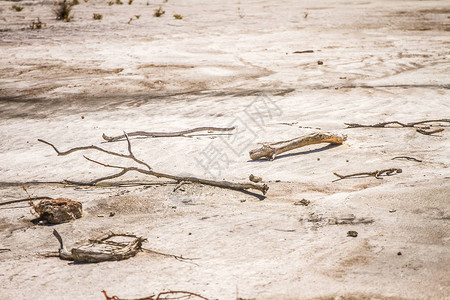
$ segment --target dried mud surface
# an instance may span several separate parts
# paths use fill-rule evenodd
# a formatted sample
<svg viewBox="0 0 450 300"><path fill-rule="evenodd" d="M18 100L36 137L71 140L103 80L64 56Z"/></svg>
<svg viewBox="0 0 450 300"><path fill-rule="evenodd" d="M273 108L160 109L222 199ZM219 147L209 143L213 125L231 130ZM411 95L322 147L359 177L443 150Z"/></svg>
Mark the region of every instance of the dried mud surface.
<svg viewBox="0 0 450 300"><path fill-rule="evenodd" d="M0 248L11 251L0 251L0 299L104 299L102 289L121 298L137 298L172 290L187 290L212 299L447 299L450 295L449 248L450 157L448 152L449 124L442 124L443 132L429 136L417 133L413 128L345 128L344 122L368 124L395 120L403 122L450 118L449 44L450 14L446 1L222 1L175 1L161 2L141 0L108 5L108 1L87 0L74 7L71 23L54 20L52 1L0 1L0 202L28 197L22 186L33 196L63 197L83 202L83 217L72 222L51 226L33 224L30 208L26 202L0 206ZM260 175L270 188L266 196L187 183L174 192L177 183L130 173L108 185L92 187L61 184L62 179L87 181L110 174L114 171L84 160L83 155L109 164L132 165L125 160L92 151L61 156L36 139L47 139L62 150L84 145L95 145L126 154L126 142L105 143L101 133L111 136L138 130L153 131L176 131L202 126L239 127L235 134L199 134L191 137L131 139L135 155L160 172L245 182L250 174ZM59 248L52 229L58 229L69 249L108 231L131 232L148 238L144 248L195 259L185 262L146 252L124 261L77 265L38 254ZM342 146L315 145L285 153L273 161L251 161L247 153L259 143L285 140L322 130L349 136ZM338 180L332 173L347 174L388 168L402 168L403 173L380 178L366 177ZM38 17L47 25L39 30L29 28ZM161 5L166 12L161 18L153 17L153 11ZM391 160L396 156L411 156L423 161ZM347 231L357 231L358 237L347 237ZM102 20L93 20L93 13L103 14ZM12 9L12 4L24 7L21 12ZM299 205L302 199L310 200L309 205ZM183 20L174 19L173 14L183 15Z"/></svg>

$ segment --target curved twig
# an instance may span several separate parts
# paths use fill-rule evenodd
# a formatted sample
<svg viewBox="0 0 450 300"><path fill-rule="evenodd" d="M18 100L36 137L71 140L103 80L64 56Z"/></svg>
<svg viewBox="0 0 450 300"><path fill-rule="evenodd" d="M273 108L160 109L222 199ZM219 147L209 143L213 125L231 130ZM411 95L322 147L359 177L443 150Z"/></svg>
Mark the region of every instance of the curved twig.
<svg viewBox="0 0 450 300"><path fill-rule="evenodd" d="M224 128L216 127L199 127L195 128L176 132L155 132L137 131L128 133L128 136L133 136L156 137L182 137L188 134L201 131L209 131L207 132L216 131L231 131L235 129L235 127ZM104 134L102 136L105 141L112 142L116 141L126 138L126 134L112 137L110 137Z"/></svg>
<svg viewBox="0 0 450 300"><path fill-rule="evenodd" d="M378 123L373 125L366 125L355 123L343 123L349 127L346 128L356 128L364 127L385 128L394 128L392 127L387 127L387 125L396 124L400 126L401 127L414 127L417 125L436 122L443 122L450 123L450 119L435 119L431 120L427 120L416 122L406 123L402 123L398 121L394 121Z"/></svg>
<svg viewBox="0 0 450 300"><path fill-rule="evenodd" d="M417 159L413 157L405 156L397 156L391 159L392 160L399 159L403 159L412 160L418 162L422 162L422 160Z"/></svg>
<svg viewBox="0 0 450 300"><path fill-rule="evenodd" d="M391 174L402 173L402 169L392 168L389 169L379 170L372 172L363 172L346 175L341 175L334 172L333 173L333 174L341 179L343 179L351 177L359 176L363 175L372 176L378 179L383 179L379 177L383 175L385 175L390 176Z"/></svg>

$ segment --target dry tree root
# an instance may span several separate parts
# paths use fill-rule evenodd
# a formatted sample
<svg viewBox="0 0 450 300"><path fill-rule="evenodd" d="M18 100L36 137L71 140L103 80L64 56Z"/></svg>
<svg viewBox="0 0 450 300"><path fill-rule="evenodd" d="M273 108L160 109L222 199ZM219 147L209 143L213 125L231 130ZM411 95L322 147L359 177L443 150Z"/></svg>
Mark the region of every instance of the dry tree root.
<svg viewBox="0 0 450 300"><path fill-rule="evenodd" d="M153 250L142 248L142 243L148 240L147 239L131 234L115 233L109 232L97 238L88 240L89 244L68 250L64 247L62 238L57 230L53 230L53 234L57 239L60 245L58 253L44 253L44 256L49 257L59 257L64 260L70 260L79 263L94 263L106 261L114 261L127 259L134 256L141 251L173 258L180 261L191 261L195 259L191 258L186 258L182 256L164 253ZM124 238L130 238L130 242L118 242L110 239L118 236Z"/></svg>
<svg viewBox="0 0 450 300"><path fill-rule="evenodd" d="M68 260L72 260L78 263L94 263L106 261L115 261L127 259L137 254L141 249L141 245L146 239L141 237L137 237L133 235L123 234L116 234L111 232L96 239L90 240L90 244L76 248L74 248L69 252L64 248L62 239L58 232L54 229L53 233L60 243L59 255L61 259ZM133 240L128 243L117 243L106 241L109 239L116 236L124 236L133 238ZM101 245L108 245L105 247L101 247Z"/></svg>
<svg viewBox="0 0 450 300"><path fill-rule="evenodd" d="M235 129L235 127L224 128L214 127L200 127L187 130L175 132L153 132L139 131L127 133L128 137L134 136L153 137L185 137L189 134L197 132L204 131L212 132L217 131L222 132L227 131L231 131ZM104 133L102 136L105 141L112 142L120 140L127 138L125 135L126 134L112 137L106 136Z"/></svg>
<svg viewBox="0 0 450 300"><path fill-rule="evenodd" d="M196 293L185 291L168 291L164 292L160 292L157 296L153 295L147 297L135 299L132 300L154 300L173 299L178 299L182 297L188 297L193 296L200 299L208 300L209 299L205 297ZM102 292L106 298L106 300L128 300L126 299L120 298L116 296L108 296L106 291L104 289ZM174 294L179 294L179 296L175 298L168 298L162 296L166 295L176 295Z"/></svg>
<svg viewBox="0 0 450 300"><path fill-rule="evenodd" d="M393 125L395 124L401 127L415 127L416 125L420 125L428 123L443 122L450 123L450 119L437 119L433 120L428 120L416 122L406 123L402 123L398 121L394 121L378 123L373 125L364 125L356 123L343 123L349 127L346 128L359 128L363 127L384 128L396 128L398 127L387 126L389 125Z"/></svg>
<svg viewBox="0 0 450 300"><path fill-rule="evenodd" d="M298 148L309 145L324 143L337 144L341 144L348 138L344 135L338 135L330 133L314 133L302 137L296 138L290 140L273 143L269 143L263 144L260 148L252 150L249 152L251 160L256 160L264 158L271 161L275 159L275 157L282 153Z"/></svg>
<svg viewBox="0 0 450 300"><path fill-rule="evenodd" d="M393 158L390 160L401 159L412 160L418 162L422 162L422 160L417 159L413 157L405 156L397 156Z"/></svg>
<svg viewBox="0 0 450 300"><path fill-rule="evenodd" d="M77 147L64 151L59 151L52 143L39 139L37 140L51 146L56 151L59 156L67 155L76 151L80 151L92 149L112 155L130 159L138 163L147 167L147 169L145 169L134 167L127 167L105 164L84 156L87 160L108 168L118 169L121 171L112 175L95 179L89 182L80 182L65 180L63 182L76 185L95 185L103 181L119 177L131 171L160 178L166 178L174 180L179 183L184 181L185 182L208 185L213 186L238 190L247 190L252 189L260 191L265 195L269 187L265 184L261 185L252 183L237 183L226 181L220 181L205 179L194 177L187 177L168 174L153 171L149 165L143 161L136 158L133 154L130 141L127 134L125 132L124 134L128 144L128 150L129 154L123 154L112 152L96 146L89 146Z"/></svg>
<svg viewBox="0 0 450 300"><path fill-rule="evenodd" d="M352 177L365 175L372 176L378 179L384 179L379 177L383 175L385 175L390 176L391 174L402 173L402 169L392 168L390 169L379 170L372 172L363 172L346 175L342 175L335 173L333 173L333 174L341 179Z"/></svg>

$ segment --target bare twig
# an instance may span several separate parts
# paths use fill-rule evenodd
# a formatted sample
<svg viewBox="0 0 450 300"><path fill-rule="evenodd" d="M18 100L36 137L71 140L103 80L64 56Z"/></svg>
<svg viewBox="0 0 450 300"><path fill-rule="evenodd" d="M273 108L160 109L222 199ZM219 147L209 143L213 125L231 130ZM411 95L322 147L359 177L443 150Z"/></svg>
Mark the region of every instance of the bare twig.
<svg viewBox="0 0 450 300"><path fill-rule="evenodd" d="M88 160L105 167L118 169L122 170L120 172L112 175L96 179L89 182L80 182L65 180L64 182L77 185L95 185L103 181L122 176L131 171L160 178L166 178L181 182L183 181L188 182L208 185L239 190L246 190L251 189L258 190L264 194L268 191L268 186L265 184L261 185L250 183L237 183L226 181L220 181L205 179L194 177L187 177L168 174L153 171L146 163L136 158L131 151L131 144L127 134L124 135L127 139L129 155L120 154L103 149L96 146L78 147L67 150L69 151L62 152L58 151L54 145L48 142L42 140L38 140L53 147L54 150L60 155L66 155L75 151L92 149L107 153L109 154L131 159L143 165L147 166L149 170L133 167L127 167L105 164L89 158L85 157Z"/></svg>
<svg viewBox="0 0 450 300"><path fill-rule="evenodd" d="M413 157L405 156L397 156L393 158L390 160L401 159L413 160L417 162L422 162L422 160L417 159Z"/></svg>
<svg viewBox="0 0 450 300"><path fill-rule="evenodd" d="M378 123L373 125L364 125L356 123L343 123L348 126L347 128L371 127L380 128L396 128L387 125L391 125L395 124L401 127L414 127L418 125L429 123L442 122L450 123L450 119L436 119L434 120L428 120L416 122L406 123L402 123L398 121L394 121Z"/></svg>
<svg viewBox="0 0 450 300"><path fill-rule="evenodd" d="M304 50L300 51L294 51L293 54L297 54L310 53L314 53L314 51L312 50Z"/></svg>
<svg viewBox="0 0 450 300"><path fill-rule="evenodd" d="M0 253L8 252L12 250L8 248L0 248Z"/></svg>
<svg viewBox="0 0 450 300"><path fill-rule="evenodd" d="M134 136L157 137L184 137L189 134L201 131L206 131L210 132L217 131L223 132L224 131L231 131L235 129L235 127L226 128L212 127L200 127L187 130L175 132L155 132L137 131L128 133L128 137ZM125 138L125 135L121 135L112 137L106 136L108 135L103 134L103 139L109 142L117 141Z"/></svg>
<svg viewBox="0 0 450 300"><path fill-rule="evenodd" d="M148 296L143 298L133 299L134 300L156 300L169 299L167 298L160 298L164 295L175 294L184 294L184 296L179 296L181 297L185 297L194 296L201 299L207 300L209 299L205 297L196 293L185 291L168 291L164 292L160 292L154 299L155 295ZM122 299L116 296L108 296L106 291L104 289L102 292L106 298L106 300L128 300L126 299Z"/></svg>
<svg viewBox="0 0 450 300"><path fill-rule="evenodd" d="M429 131L422 129L418 129L420 128L416 129L417 132L422 134L425 135L431 135L435 133L438 133L444 131L444 128L442 128L434 130Z"/></svg>
<svg viewBox="0 0 450 300"><path fill-rule="evenodd" d="M23 202L27 202L37 200L50 199L54 199L50 197L42 196L44 197L37 197L22 199L8 201L0 203L0 206L5 205L16 203Z"/></svg>
<svg viewBox="0 0 450 300"><path fill-rule="evenodd" d="M264 158L268 160L274 160L276 156L287 151L288 151L305 146L310 145L322 143L338 144L342 144L346 139L346 135L338 135L330 133L314 133L303 137L295 138L290 140L267 144L263 144L263 146L259 148L250 151L250 158L253 160L261 159Z"/></svg>
<svg viewBox="0 0 450 300"><path fill-rule="evenodd" d="M163 296L161 295L174 294L184 294L188 295L195 296L201 299L208 300L208 298L207 298L195 293L186 291L168 291L164 292L160 292L157 296L155 300L163 299L159 297Z"/></svg>
<svg viewBox="0 0 450 300"><path fill-rule="evenodd" d="M368 176L372 176L378 179L383 179L379 177L383 175L385 175L390 176L391 174L402 173L402 169L392 168L390 169L379 170L372 172L363 172L346 175L340 175L336 173L333 173L333 174L341 179L357 176L368 175Z"/></svg>

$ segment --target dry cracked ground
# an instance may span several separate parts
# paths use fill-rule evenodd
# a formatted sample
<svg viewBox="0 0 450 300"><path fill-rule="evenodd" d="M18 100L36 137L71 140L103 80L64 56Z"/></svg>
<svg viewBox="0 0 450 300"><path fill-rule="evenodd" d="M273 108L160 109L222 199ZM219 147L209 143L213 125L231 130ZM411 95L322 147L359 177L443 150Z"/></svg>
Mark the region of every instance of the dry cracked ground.
<svg viewBox="0 0 450 300"><path fill-rule="evenodd" d="M450 12L447 1L193 1L126 1L86 0L72 7L70 22L55 20L53 0L0 1L0 201L28 198L23 186L32 197L64 197L83 202L83 217L72 222L51 226L33 223L28 202L0 206L0 299L105 299L101 291L126 299L147 297L165 291L185 290L213 299L448 299L450 294L449 208L450 190L449 122L431 123L428 130L441 127L445 130L431 135L420 134L413 128L346 128L345 123L374 124L387 121L412 122L450 118ZM103 163L122 166L135 166L131 160L89 150L58 157L51 147L36 140L40 138L55 144L61 151L90 144L127 154L126 141L106 143L101 136L137 131L171 132L204 126L237 127L232 133L200 133L185 137L157 138L130 138L134 154L159 172L246 183L250 174L260 176L270 188L264 197L259 191L245 192L189 183L174 191L177 183L132 172L97 186L83 186L60 183L66 179L86 182L116 172L86 160L83 155ZM40 255L59 248L52 229L57 229L69 249L109 231L134 233L148 238L144 248L194 259L185 261L142 251L128 260L90 264L76 264ZM277 157L274 161L251 161L247 152L263 143L286 140L315 132L329 132L348 135L342 146L315 145L297 149ZM340 180L334 175L373 171L399 167L404 172L379 178L362 176ZM165 12L160 18L152 15L160 6ZM413 157L417 160L392 159L399 156ZM357 237L346 236L349 231L357 231ZM103 16L95 21L94 14Z"/></svg>

